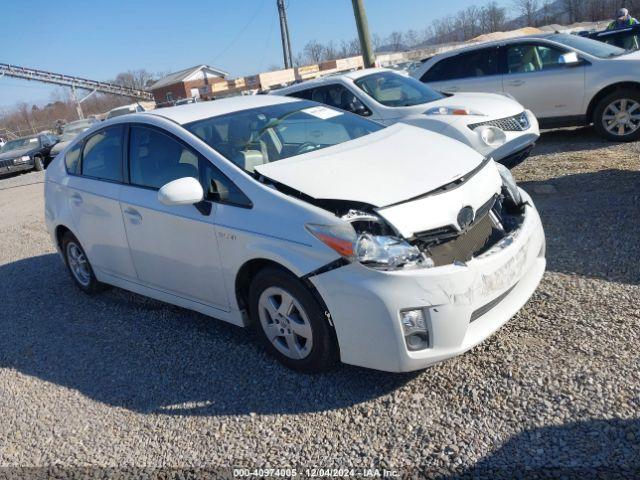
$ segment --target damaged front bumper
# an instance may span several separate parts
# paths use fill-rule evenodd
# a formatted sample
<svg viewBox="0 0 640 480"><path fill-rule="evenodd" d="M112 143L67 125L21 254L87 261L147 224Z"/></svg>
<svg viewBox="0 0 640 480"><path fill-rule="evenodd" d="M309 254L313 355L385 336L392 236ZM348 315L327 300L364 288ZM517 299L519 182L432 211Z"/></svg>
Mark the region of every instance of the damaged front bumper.
<svg viewBox="0 0 640 480"><path fill-rule="evenodd" d="M497 330L523 306L535 290L545 270L545 239L539 216L529 197L522 192L528 204L521 226L481 255L463 264L455 264L432 268L383 272L355 263L310 278L324 299L335 325L342 362L380 370L398 372L417 370L462 353L481 342ZM426 320L429 340L428 348L410 352L405 342L400 313L409 309L421 309Z"/></svg>

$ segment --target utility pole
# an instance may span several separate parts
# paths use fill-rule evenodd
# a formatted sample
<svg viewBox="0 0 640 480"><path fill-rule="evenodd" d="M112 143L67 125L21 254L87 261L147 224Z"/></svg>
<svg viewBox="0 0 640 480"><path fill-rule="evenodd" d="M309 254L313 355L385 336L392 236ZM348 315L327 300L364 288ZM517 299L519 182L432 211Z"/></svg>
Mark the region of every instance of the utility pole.
<svg viewBox="0 0 640 480"><path fill-rule="evenodd" d="M288 25L284 0L277 0L277 5L279 13L281 35L282 41L282 45L285 69L291 68L293 65L292 59L292 55Z"/></svg>
<svg viewBox="0 0 640 480"><path fill-rule="evenodd" d="M375 57L371 43L371 41L365 8L363 2L365 0L352 0L353 7L362 53L365 68L370 68L375 66Z"/></svg>

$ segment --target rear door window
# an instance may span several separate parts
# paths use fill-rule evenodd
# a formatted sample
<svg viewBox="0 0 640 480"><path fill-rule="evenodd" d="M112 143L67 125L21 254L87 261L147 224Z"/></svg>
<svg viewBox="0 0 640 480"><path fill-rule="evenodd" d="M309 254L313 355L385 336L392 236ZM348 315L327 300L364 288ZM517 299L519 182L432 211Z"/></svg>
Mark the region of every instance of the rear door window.
<svg viewBox="0 0 640 480"><path fill-rule="evenodd" d="M481 77L499 74L498 62L499 63L498 47L495 48L476 50L446 58L437 63L422 76L421 81L426 82L433 82L467 78Z"/></svg>

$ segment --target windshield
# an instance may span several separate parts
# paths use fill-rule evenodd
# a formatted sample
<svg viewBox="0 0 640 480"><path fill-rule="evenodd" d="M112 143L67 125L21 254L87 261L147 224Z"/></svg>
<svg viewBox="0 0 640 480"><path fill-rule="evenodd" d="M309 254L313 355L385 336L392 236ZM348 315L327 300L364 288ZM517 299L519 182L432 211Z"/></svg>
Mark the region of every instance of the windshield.
<svg viewBox="0 0 640 480"><path fill-rule="evenodd" d="M617 47L598 41L575 35L567 34L554 34L549 37L550 39L599 58L610 58L622 55L628 52L621 48Z"/></svg>
<svg viewBox="0 0 640 480"><path fill-rule="evenodd" d="M343 143L380 130L383 126L353 114L317 104L313 102L303 101L267 106L240 111L225 115L213 117L185 125L185 128L197 136L225 157L248 172L253 172L255 166L276 161Z"/></svg>
<svg viewBox="0 0 640 480"><path fill-rule="evenodd" d="M28 137L26 138L22 138L10 141L5 144L0 150L2 152L6 152L14 150L29 148L38 147L39 145L39 141L38 137Z"/></svg>
<svg viewBox="0 0 640 480"><path fill-rule="evenodd" d="M428 103L444 98L444 96L431 88L413 78L391 72L383 72L369 75L356 80L355 83L359 88L372 97L378 102L386 106L393 107L411 106Z"/></svg>

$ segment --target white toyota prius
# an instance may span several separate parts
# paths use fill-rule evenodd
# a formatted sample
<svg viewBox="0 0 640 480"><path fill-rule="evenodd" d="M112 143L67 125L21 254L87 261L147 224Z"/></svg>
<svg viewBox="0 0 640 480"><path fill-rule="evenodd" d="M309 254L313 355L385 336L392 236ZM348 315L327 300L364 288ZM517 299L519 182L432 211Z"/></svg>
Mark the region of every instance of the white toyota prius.
<svg viewBox="0 0 640 480"><path fill-rule="evenodd" d="M362 117L308 101L278 96L254 96L194 104L122 116L90 128L58 155L46 171L45 212L47 227L77 287L90 294L112 285L203 313L237 325L254 328L269 350L285 365L303 371L320 371L337 361L388 371L413 371L464 352L490 336L521 308L537 287L545 269L545 238L538 214L529 196L516 186L510 171L458 141L411 125L398 124L385 128Z"/></svg>

